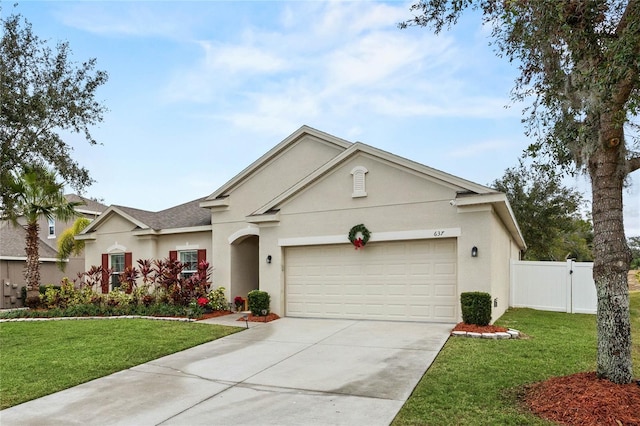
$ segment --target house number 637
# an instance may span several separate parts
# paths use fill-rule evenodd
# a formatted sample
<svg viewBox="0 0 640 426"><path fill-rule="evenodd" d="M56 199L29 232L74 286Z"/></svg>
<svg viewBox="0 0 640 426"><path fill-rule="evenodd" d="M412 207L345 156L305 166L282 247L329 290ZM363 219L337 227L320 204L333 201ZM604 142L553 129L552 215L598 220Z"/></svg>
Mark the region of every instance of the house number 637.
<svg viewBox="0 0 640 426"><path fill-rule="evenodd" d="M435 231L433 235L435 236L433 237L439 237L444 235L445 233L445 231L443 230L439 230Z"/></svg>

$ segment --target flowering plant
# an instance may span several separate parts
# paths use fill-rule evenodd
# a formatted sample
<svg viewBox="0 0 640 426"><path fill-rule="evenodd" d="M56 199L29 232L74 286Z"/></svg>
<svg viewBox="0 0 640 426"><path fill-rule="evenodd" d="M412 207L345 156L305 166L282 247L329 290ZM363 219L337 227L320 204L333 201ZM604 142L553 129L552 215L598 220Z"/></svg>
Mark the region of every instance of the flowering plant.
<svg viewBox="0 0 640 426"><path fill-rule="evenodd" d="M240 296L236 296L234 299L234 303L237 311L239 311L244 307L245 299L244 299Z"/></svg>
<svg viewBox="0 0 640 426"><path fill-rule="evenodd" d="M204 297L201 297L197 299L197 304L201 307L205 307L209 302L208 298Z"/></svg>

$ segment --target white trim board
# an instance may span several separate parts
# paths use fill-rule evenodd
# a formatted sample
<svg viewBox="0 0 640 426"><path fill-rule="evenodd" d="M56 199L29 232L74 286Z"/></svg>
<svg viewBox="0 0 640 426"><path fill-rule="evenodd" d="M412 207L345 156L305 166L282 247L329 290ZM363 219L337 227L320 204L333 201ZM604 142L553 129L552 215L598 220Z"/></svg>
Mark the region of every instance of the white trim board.
<svg viewBox="0 0 640 426"><path fill-rule="evenodd" d="M433 239L459 237L461 234L461 228L441 228L437 229L401 231L371 233L369 242L396 241L404 240ZM340 235L312 236L308 237L282 238L278 240L278 245L282 247L295 246L324 245L349 243L348 235L344 234Z"/></svg>

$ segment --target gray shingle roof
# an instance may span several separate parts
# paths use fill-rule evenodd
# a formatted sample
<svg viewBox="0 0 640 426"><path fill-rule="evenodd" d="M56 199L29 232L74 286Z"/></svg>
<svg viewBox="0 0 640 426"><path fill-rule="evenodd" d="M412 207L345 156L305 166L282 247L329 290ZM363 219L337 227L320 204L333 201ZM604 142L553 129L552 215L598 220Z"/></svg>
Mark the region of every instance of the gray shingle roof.
<svg viewBox="0 0 640 426"><path fill-rule="evenodd" d="M94 212L98 212L100 213L105 211L108 207L105 205L96 201L83 197L77 194L65 194L65 198L70 202L82 202L85 204L79 207L80 210L86 210Z"/></svg>
<svg viewBox="0 0 640 426"><path fill-rule="evenodd" d="M202 226L211 225L211 210L200 207L200 202L205 200L206 196L180 205L156 212L149 211L123 206L113 205L118 209L155 230L176 228Z"/></svg>
<svg viewBox="0 0 640 426"><path fill-rule="evenodd" d="M17 226L8 221L0 221L0 256L21 257L26 257L25 247L26 239L26 230L21 226ZM39 256L42 258L55 258L58 252L42 241L40 241L39 248Z"/></svg>

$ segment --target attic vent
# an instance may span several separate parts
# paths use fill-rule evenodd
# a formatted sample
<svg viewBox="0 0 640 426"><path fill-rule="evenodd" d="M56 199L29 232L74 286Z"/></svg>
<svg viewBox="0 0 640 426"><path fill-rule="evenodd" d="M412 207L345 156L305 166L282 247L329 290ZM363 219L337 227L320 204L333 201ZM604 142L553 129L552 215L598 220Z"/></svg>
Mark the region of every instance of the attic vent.
<svg viewBox="0 0 640 426"><path fill-rule="evenodd" d="M365 181L365 174L369 171L365 167L361 166L357 166L352 169L351 173L353 176L353 191L352 196L353 198L360 197L367 197Z"/></svg>

